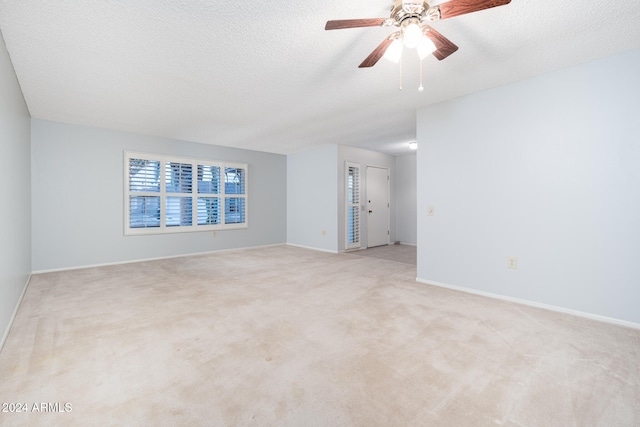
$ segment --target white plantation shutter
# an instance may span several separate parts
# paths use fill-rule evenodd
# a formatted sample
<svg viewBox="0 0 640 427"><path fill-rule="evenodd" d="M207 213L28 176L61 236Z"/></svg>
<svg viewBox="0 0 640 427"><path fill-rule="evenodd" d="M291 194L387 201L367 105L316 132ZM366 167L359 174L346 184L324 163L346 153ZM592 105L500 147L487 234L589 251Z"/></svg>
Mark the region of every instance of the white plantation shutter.
<svg viewBox="0 0 640 427"><path fill-rule="evenodd" d="M125 152L125 234L150 234L176 232L244 228L248 227L247 218L247 164L241 164L189 159L182 159L159 155Z"/></svg>
<svg viewBox="0 0 640 427"><path fill-rule="evenodd" d="M127 210L129 219L128 223L130 228L156 228L160 227L160 208L161 198L160 193L161 189L160 182L160 160L138 158L128 158L129 196L125 208Z"/></svg>
<svg viewBox="0 0 640 427"><path fill-rule="evenodd" d="M165 226L169 227L182 226L192 226L193 222L193 165L190 163L165 162L165 190L167 194L165 198Z"/></svg>
<svg viewBox="0 0 640 427"><path fill-rule="evenodd" d="M225 193L225 203L224 220L225 224L241 224L246 222L246 167L224 167L225 183L224 187Z"/></svg>
<svg viewBox="0 0 640 427"><path fill-rule="evenodd" d="M131 191L142 192L144 191L158 193L160 192L160 162L156 160L152 160L131 158L129 161L129 173L130 189Z"/></svg>
<svg viewBox="0 0 640 427"><path fill-rule="evenodd" d="M355 163L347 162L345 164L346 173L345 176L346 186L345 190L346 198L346 248L351 249L361 247L360 238L360 165Z"/></svg>
<svg viewBox="0 0 640 427"><path fill-rule="evenodd" d="M221 224L221 211L220 188L220 166L198 164L197 191L198 191L197 206L197 225L216 225Z"/></svg>
<svg viewBox="0 0 640 427"><path fill-rule="evenodd" d="M193 186L192 171L193 168L192 164L172 162L165 162L165 175L166 191L169 193L182 193L191 194Z"/></svg>

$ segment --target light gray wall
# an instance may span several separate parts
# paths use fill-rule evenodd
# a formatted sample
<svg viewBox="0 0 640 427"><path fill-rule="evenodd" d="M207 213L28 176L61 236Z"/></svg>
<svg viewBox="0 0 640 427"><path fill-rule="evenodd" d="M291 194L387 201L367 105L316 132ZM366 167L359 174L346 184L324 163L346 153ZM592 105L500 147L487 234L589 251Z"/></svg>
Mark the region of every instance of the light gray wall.
<svg viewBox="0 0 640 427"><path fill-rule="evenodd" d="M286 156L126 133L39 120L32 120L33 238L33 270L37 271L121 262L235 248L286 243ZM249 195L248 229L217 231L215 236L210 232L178 233L161 235L123 236L123 192L124 170L123 152L128 150L196 158L249 163Z"/></svg>
<svg viewBox="0 0 640 427"><path fill-rule="evenodd" d="M396 180L395 184L396 204L396 240L403 244L417 245L417 182L416 153L396 157Z"/></svg>
<svg viewBox="0 0 640 427"><path fill-rule="evenodd" d="M337 145L328 145L314 149L289 155L287 159L287 240L289 244L307 247L337 253L338 225L337 197L336 192L338 176L337 165Z"/></svg>
<svg viewBox="0 0 640 427"><path fill-rule="evenodd" d="M640 323L640 122L640 50L636 50L424 108L418 112L418 279L442 283L631 322ZM520 266L515 270L507 268L507 256L518 256ZM428 206L435 207L434 216L426 216Z"/></svg>
<svg viewBox="0 0 640 427"><path fill-rule="evenodd" d="M395 157L386 154L354 147L340 145L338 148L337 165L338 177L337 189L338 237L338 247L340 251L344 251L346 247L346 213L345 206L346 202L345 189L345 162L347 161L361 164L361 202L366 206L366 196L367 192L366 181L366 170L367 166L372 166L385 167L389 169L390 185L390 244L396 241L396 204L395 187L396 165ZM368 246L367 239L367 216L366 211L361 212L361 240L363 249Z"/></svg>
<svg viewBox="0 0 640 427"><path fill-rule="evenodd" d="M0 34L0 157L2 164L0 171L0 182L2 182L2 200L0 210L0 349L8 333L12 317L31 272L31 229L30 160L30 116L3 39Z"/></svg>

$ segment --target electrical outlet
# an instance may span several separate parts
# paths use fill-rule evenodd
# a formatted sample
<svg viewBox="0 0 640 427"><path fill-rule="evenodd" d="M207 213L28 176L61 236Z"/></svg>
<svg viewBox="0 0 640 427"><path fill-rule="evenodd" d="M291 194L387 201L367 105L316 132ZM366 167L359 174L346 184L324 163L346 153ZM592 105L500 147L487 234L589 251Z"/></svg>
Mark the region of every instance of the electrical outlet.
<svg viewBox="0 0 640 427"><path fill-rule="evenodd" d="M321 232L323 236L326 236L326 230L322 230L322 232Z"/></svg>
<svg viewBox="0 0 640 427"><path fill-rule="evenodd" d="M518 267L518 258L513 256L509 256L508 258L507 256L507 264L508 268L513 269L517 269Z"/></svg>

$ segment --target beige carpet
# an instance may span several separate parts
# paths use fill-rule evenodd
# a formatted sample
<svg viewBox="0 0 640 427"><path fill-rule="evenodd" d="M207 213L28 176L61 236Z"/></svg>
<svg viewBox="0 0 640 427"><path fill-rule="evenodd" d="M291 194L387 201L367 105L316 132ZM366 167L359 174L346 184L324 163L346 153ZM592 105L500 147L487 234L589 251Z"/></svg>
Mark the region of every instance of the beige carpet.
<svg viewBox="0 0 640 427"><path fill-rule="evenodd" d="M350 254L394 261L410 264L417 266L417 250L416 246L406 245L384 245L360 250L349 251Z"/></svg>
<svg viewBox="0 0 640 427"><path fill-rule="evenodd" d="M0 425L67 426L472 426L640 426L640 331L415 283L415 267L410 264L348 254L330 254L283 246L37 275L34 275L0 358L0 403L27 403L27 413L0 412ZM51 411L33 412L33 405L42 403Z"/></svg>

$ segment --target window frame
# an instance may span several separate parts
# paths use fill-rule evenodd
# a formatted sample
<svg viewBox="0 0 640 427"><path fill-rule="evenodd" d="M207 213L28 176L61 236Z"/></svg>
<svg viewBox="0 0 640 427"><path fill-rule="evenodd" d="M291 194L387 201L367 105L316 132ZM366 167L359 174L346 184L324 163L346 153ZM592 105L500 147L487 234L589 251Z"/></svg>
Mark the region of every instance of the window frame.
<svg viewBox="0 0 640 427"><path fill-rule="evenodd" d="M249 227L248 220L249 204L248 195L249 177L248 164L242 163L180 157L168 155L129 151L124 151L124 235L131 235L172 234L177 233L240 229L245 229ZM154 161L160 162L159 181L160 191L132 191L130 185L131 159ZM159 226L139 227L131 227L131 210L130 199L133 196L159 197L159 207L160 213ZM191 165L191 192L173 192L167 191L166 168L168 163L177 163ZM167 197L191 197L191 225L167 225ZM198 198L218 197L219 223L198 225ZM198 186L198 165L205 166L211 166L219 168L218 193L200 193ZM226 194L225 169L243 169L243 184L241 188L242 194L231 193ZM225 218L227 198L241 199L244 209L243 222L226 223Z"/></svg>

